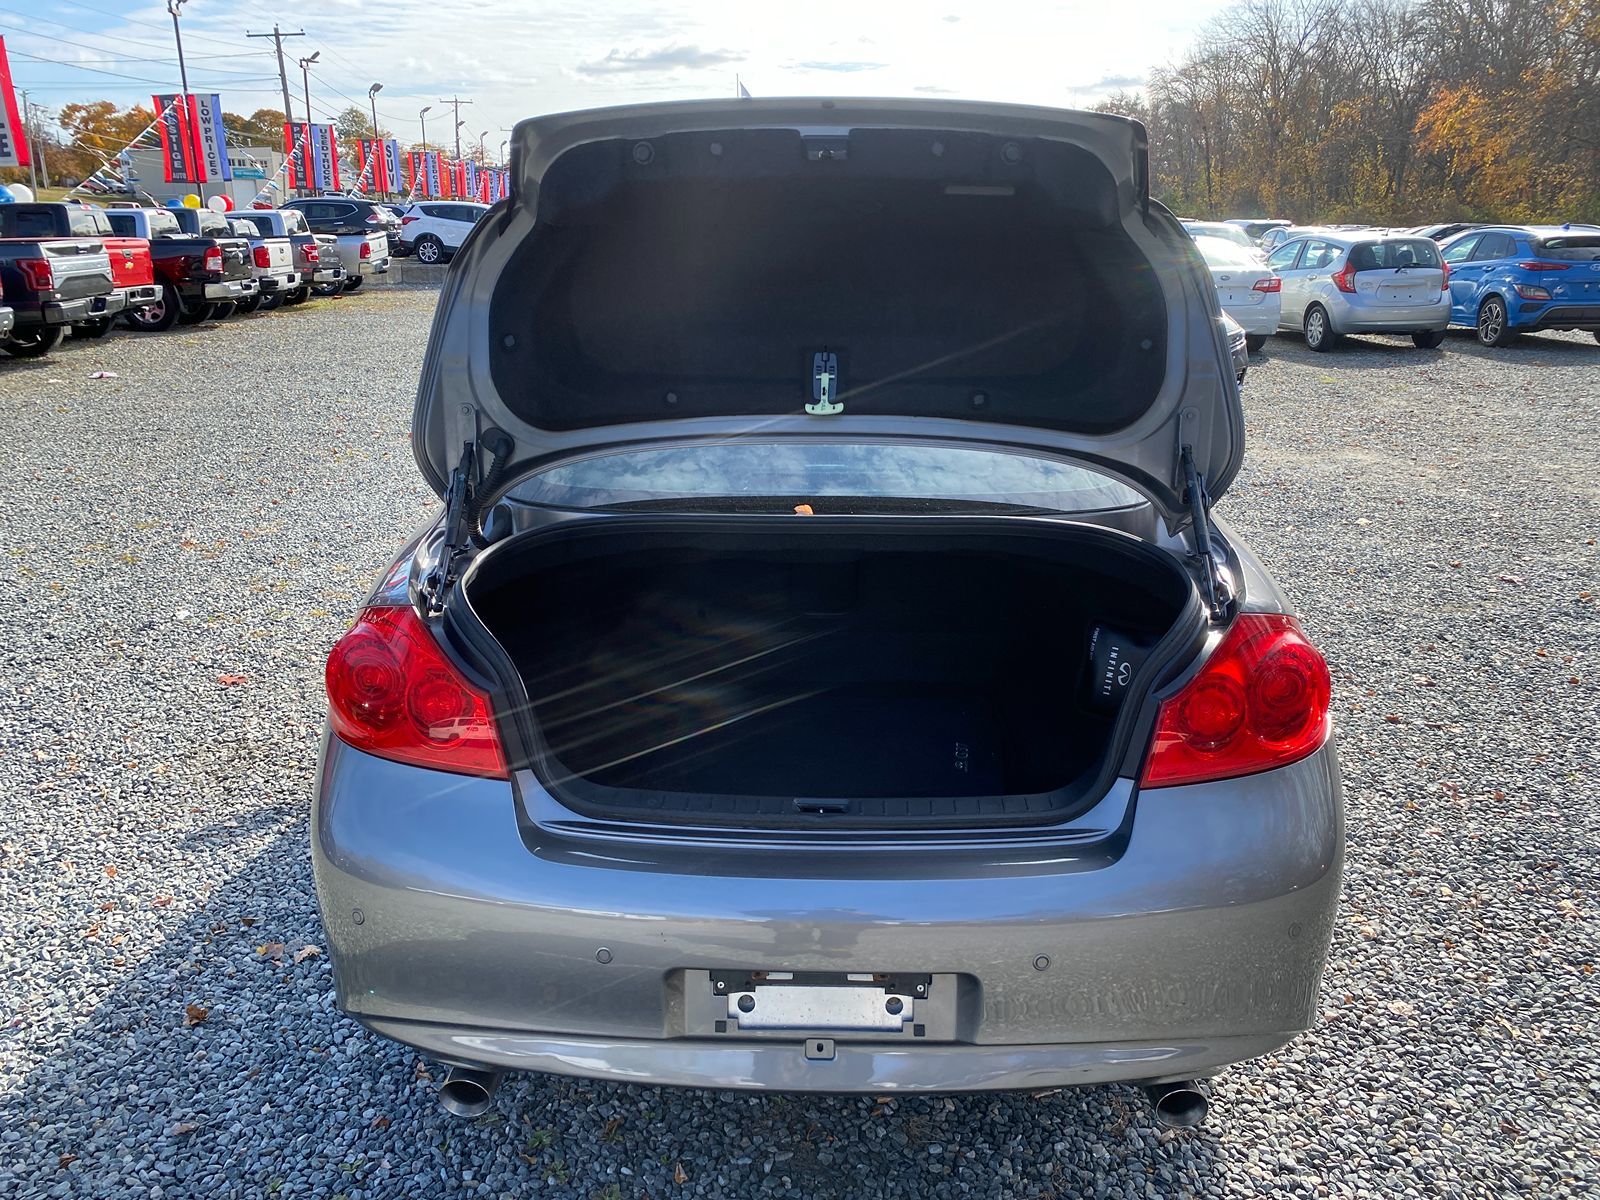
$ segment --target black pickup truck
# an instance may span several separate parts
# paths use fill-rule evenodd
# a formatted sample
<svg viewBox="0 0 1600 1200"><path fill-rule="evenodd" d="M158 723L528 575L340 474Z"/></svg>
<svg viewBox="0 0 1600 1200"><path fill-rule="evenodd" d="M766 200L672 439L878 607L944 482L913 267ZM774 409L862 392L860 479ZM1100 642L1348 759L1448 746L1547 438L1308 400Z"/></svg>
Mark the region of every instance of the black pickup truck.
<svg viewBox="0 0 1600 1200"><path fill-rule="evenodd" d="M145 238L149 240L156 280L161 288L161 297L151 304L129 309L124 319L131 329L145 331L166 330L175 322L191 324L231 314L237 302L259 295L249 242L232 234L226 218L209 210L145 208L111 208L105 213L115 231L123 236Z"/></svg>
<svg viewBox="0 0 1600 1200"><path fill-rule="evenodd" d="M12 313L13 326L0 340L0 350L14 357L37 357L50 351L60 340L68 326L108 318L118 311L123 301L114 286L111 264L103 242L97 238L17 238L0 239L0 291Z"/></svg>

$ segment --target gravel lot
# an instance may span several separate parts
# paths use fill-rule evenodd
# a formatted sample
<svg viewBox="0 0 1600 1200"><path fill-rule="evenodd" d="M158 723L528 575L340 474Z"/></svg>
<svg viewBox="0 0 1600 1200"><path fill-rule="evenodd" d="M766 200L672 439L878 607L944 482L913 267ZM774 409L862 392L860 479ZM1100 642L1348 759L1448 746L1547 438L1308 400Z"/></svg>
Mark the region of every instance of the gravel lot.
<svg viewBox="0 0 1600 1200"><path fill-rule="evenodd" d="M309 878L306 818L321 720L320 662L373 575L432 507L407 445L411 396L435 294L391 289L149 338L69 344L40 363L0 362L0 491L14 624L0 651L0 970L0 1196L43 1196L786 1196L1587 1195L1600 1193L1596 1012L1597 746L1600 347L1587 337L1545 335L1496 353L1454 335L1441 353L1378 337L1322 357L1290 342L1271 342L1245 385L1252 427L1249 466L1221 508L1269 562L1332 661L1350 808L1350 869L1320 1026L1279 1055L1221 1078L1211 1122L1198 1132L1161 1132L1132 1088L892 1102L651 1090L530 1077L508 1082L488 1118L459 1124L438 1112L426 1063L337 1016Z"/></svg>

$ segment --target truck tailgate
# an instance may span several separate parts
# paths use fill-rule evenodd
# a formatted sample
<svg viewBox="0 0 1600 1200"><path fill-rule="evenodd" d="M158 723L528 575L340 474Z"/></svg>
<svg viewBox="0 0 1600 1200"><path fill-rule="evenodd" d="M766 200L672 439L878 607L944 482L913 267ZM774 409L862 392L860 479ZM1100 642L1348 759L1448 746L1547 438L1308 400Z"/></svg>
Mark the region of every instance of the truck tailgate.
<svg viewBox="0 0 1600 1200"><path fill-rule="evenodd" d="M127 237L108 237L103 239L115 285L120 288L143 286L153 283L153 266L149 242L143 238Z"/></svg>
<svg viewBox="0 0 1600 1200"><path fill-rule="evenodd" d="M40 242L40 249L50 263L56 283L56 295L61 301L106 294L113 290L112 264L100 239L57 239Z"/></svg>

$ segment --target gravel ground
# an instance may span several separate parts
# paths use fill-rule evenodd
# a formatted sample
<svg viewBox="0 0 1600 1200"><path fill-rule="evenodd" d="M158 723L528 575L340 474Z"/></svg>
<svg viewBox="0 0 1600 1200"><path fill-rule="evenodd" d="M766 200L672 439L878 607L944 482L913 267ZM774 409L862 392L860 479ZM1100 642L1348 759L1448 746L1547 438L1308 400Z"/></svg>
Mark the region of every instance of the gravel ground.
<svg viewBox="0 0 1600 1200"><path fill-rule="evenodd" d="M1348 886L1318 1028L1278 1055L1224 1075L1203 1130L1161 1132L1133 1089L889 1101L668 1091L529 1077L508 1082L489 1117L459 1124L438 1112L428 1064L337 1016L309 879L306 818L321 718L320 662L374 573L433 505L412 464L406 431L433 293L390 289L156 337L69 344L41 363L0 362L1 496L13 626L0 648L0 968L0 1196L728 1196L1592 1195L1597 1193L1596 744L1600 348L1586 337L1546 335L1494 353L1454 336L1441 353L1378 337L1325 357L1274 341L1249 376L1250 464L1220 508L1266 558L1332 660L1350 811Z"/></svg>

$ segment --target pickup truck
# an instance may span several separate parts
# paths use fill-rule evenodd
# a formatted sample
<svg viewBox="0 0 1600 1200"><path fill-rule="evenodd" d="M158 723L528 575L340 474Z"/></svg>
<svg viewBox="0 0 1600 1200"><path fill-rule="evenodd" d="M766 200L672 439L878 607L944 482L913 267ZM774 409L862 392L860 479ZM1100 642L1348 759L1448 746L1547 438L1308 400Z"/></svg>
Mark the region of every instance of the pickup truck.
<svg viewBox="0 0 1600 1200"><path fill-rule="evenodd" d="M302 213L294 209L253 209L239 213L240 218L250 221L265 237L288 237L295 249L295 264L303 273L303 285L283 298L284 305L300 303L310 295L313 285L326 294L343 290L346 279L345 268L338 254L337 238L331 235L313 233Z"/></svg>
<svg viewBox="0 0 1600 1200"><path fill-rule="evenodd" d="M287 294L297 290L310 273L296 268L296 250L290 238L264 235L252 222L242 218L231 218L228 223L234 236L244 237L250 244L255 277L259 291L258 295L238 302L236 312L248 313L263 305L269 309L277 306Z"/></svg>
<svg viewBox="0 0 1600 1200"><path fill-rule="evenodd" d="M345 290L355 291L368 275L385 274L390 268L393 249L399 242L398 219L387 207L362 199L347 197L317 197L286 202L285 209L303 212L311 230L317 233L334 235L338 241L339 256L346 270Z"/></svg>
<svg viewBox="0 0 1600 1200"><path fill-rule="evenodd" d="M12 312L13 327L0 341L0 348L13 357L39 357L55 347L68 326L115 316L121 301L114 288L110 261L100 238L0 238L0 290Z"/></svg>
<svg viewBox="0 0 1600 1200"><path fill-rule="evenodd" d="M225 218L209 210L117 207L105 213L117 234L148 239L161 296L151 304L129 310L124 318L129 327L143 332L169 329L174 322L192 324L230 314L238 301L259 295L249 243L231 233Z"/></svg>
<svg viewBox="0 0 1600 1200"><path fill-rule="evenodd" d="M117 236L101 208L80 202L35 202L0 206L0 238L94 238L103 243L110 262L115 300L111 306L113 313L73 324L74 337L105 337L114 324L114 312L150 303L159 297L159 288L155 285L149 243L142 238Z"/></svg>

